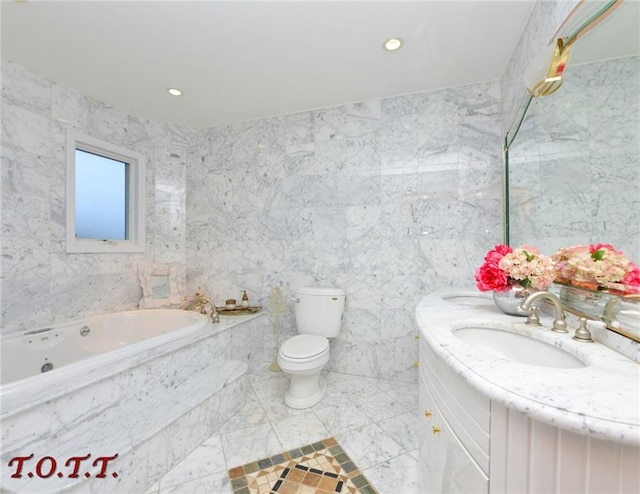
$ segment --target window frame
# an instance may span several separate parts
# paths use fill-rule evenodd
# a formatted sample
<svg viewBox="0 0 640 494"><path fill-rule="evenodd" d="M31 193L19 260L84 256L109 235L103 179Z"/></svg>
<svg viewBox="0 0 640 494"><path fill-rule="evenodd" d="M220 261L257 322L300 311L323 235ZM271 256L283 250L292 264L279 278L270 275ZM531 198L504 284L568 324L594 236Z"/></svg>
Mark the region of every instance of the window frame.
<svg viewBox="0 0 640 494"><path fill-rule="evenodd" d="M145 170L146 160L143 154L95 138L78 132L68 128L66 141L67 161L66 194L66 253L117 253L144 252L145 248ZM126 240L76 238L75 231L76 206L75 201L76 149L126 163L128 167L128 189L126 194L128 202Z"/></svg>

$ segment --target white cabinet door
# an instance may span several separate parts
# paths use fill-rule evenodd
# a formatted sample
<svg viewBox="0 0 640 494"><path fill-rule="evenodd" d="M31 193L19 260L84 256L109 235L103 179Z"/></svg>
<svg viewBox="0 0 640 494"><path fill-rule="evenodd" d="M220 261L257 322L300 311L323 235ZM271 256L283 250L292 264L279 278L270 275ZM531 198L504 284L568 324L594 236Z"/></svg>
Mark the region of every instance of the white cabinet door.
<svg viewBox="0 0 640 494"><path fill-rule="evenodd" d="M419 399L421 414L419 418L418 430L419 438L419 482L420 488L419 492L424 493L437 493L434 480L435 460L438 456L434 450L434 445L432 429L435 404L422 377L420 377Z"/></svg>
<svg viewBox="0 0 640 494"><path fill-rule="evenodd" d="M488 490L488 478L459 440L444 418L437 421L436 427L440 427L440 432L436 433L433 438L436 452L438 459L434 479L437 483L435 492L454 494L486 494Z"/></svg>
<svg viewBox="0 0 640 494"><path fill-rule="evenodd" d="M486 494L488 490L488 478L459 440L442 414L437 404L429 390L428 380L421 376L420 383L420 402L422 414L419 420L419 443L421 492L432 494Z"/></svg>

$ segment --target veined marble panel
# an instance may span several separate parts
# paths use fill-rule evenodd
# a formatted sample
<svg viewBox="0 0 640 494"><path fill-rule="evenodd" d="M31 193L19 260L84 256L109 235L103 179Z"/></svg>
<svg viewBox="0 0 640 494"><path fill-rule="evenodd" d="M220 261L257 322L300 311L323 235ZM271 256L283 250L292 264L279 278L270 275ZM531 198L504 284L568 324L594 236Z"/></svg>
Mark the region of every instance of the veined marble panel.
<svg viewBox="0 0 640 494"><path fill-rule="evenodd" d="M491 82L278 117L203 131L187 153L187 254L190 284L201 284L221 300L238 295L240 289L250 289L250 298L268 307L271 287L280 286L287 300L296 287L306 285L343 287L348 294L343 330L331 344L330 370L358 374L415 380L413 364L417 355L411 318L403 316L403 309L415 306L424 290L472 281L475 264L481 262L483 252L501 238L500 199L500 112L499 85ZM272 326L267 329L265 359L272 362L276 347ZM290 306L282 326L282 338L295 333L294 323Z"/></svg>
<svg viewBox="0 0 640 494"><path fill-rule="evenodd" d="M186 151L197 132L174 125L155 123L130 115L86 96L73 89L54 83L18 64L2 60L2 295L2 333L25 330L63 320L117 310L136 308L141 293L136 274L136 263L140 261L185 263L186 227ZM65 140L68 127L97 138L141 152L147 157L146 218L147 242L145 254L67 254L65 245L66 171Z"/></svg>

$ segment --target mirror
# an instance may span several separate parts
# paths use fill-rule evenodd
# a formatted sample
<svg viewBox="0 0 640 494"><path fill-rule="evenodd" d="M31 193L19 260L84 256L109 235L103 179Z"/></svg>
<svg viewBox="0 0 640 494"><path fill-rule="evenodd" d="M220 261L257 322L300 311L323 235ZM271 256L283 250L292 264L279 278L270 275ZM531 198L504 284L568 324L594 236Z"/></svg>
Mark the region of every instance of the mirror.
<svg viewBox="0 0 640 494"><path fill-rule="evenodd" d="M143 295L139 303L139 308L143 309L163 307L167 307L181 303L184 295L184 276L179 263L160 264L154 263L140 263L138 266L138 275Z"/></svg>
<svg viewBox="0 0 640 494"><path fill-rule="evenodd" d="M524 118L506 153L508 184L508 207L505 220L505 240L512 245L531 244L550 254L561 247L600 242L610 243L637 262L640 254L640 114L640 2L624 2L606 18L573 44L561 88L549 96L533 99L523 110Z"/></svg>
<svg viewBox="0 0 640 494"><path fill-rule="evenodd" d="M583 244L608 243L626 254L637 265L640 260L640 1L615 2L617 8L571 45L571 53L562 77L562 88L545 97L524 99L516 122L505 139L505 243L512 245L534 245L547 254L552 254L560 248ZM572 15L563 27L575 20ZM561 32L560 36L568 36L569 32Z"/></svg>

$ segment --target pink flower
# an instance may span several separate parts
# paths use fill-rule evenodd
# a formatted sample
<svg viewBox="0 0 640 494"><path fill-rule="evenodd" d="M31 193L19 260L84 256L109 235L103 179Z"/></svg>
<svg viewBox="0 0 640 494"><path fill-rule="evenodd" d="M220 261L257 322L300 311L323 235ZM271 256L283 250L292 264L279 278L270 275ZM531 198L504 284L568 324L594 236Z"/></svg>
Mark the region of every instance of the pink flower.
<svg viewBox="0 0 640 494"><path fill-rule="evenodd" d="M635 287L640 287L640 267L635 265L631 265L634 267L629 271L628 271L622 281L623 284L628 286Z"/></svg>
<svg viewBox="0 0 640 494"><path fill-rule="evenodd" d="M495 265L486 263L476 270L475 274L476 284L480 291L504 291L509 285L508 278L505 272L500 269Z"/></svg>
<svg viewBox="0 0 640 494"><path fill-rule="evenodd" d="M556 276L558 281L579 286L591 286L596 288L608 288L624 294L625 288L629 293L637 290L633 287L640 287L640 269L627 258L623 252L617 250L610 244L597 243L589 245L583 245L560 249L551 257L556 263Z"/></svg>
<svg viewBox="0 0 640 494"><path fill-rule="evenodd" d="M592 243L589 247L589 250L591 254L595 253L599 250L607 250L612 251L612 252L617 254L621 254L621 252L616 251L614 247L609 244L605 244L599 243L594 245Z"/></svg>
<svg viewBox="0 0 640 494"><path fill-rule="evenodd" d="M506 245L502 244L498 244L491 250L487 253L484 259L487 264L491 264L497 266L500 261L506 254L510 253L513 249Z"/></svg>

